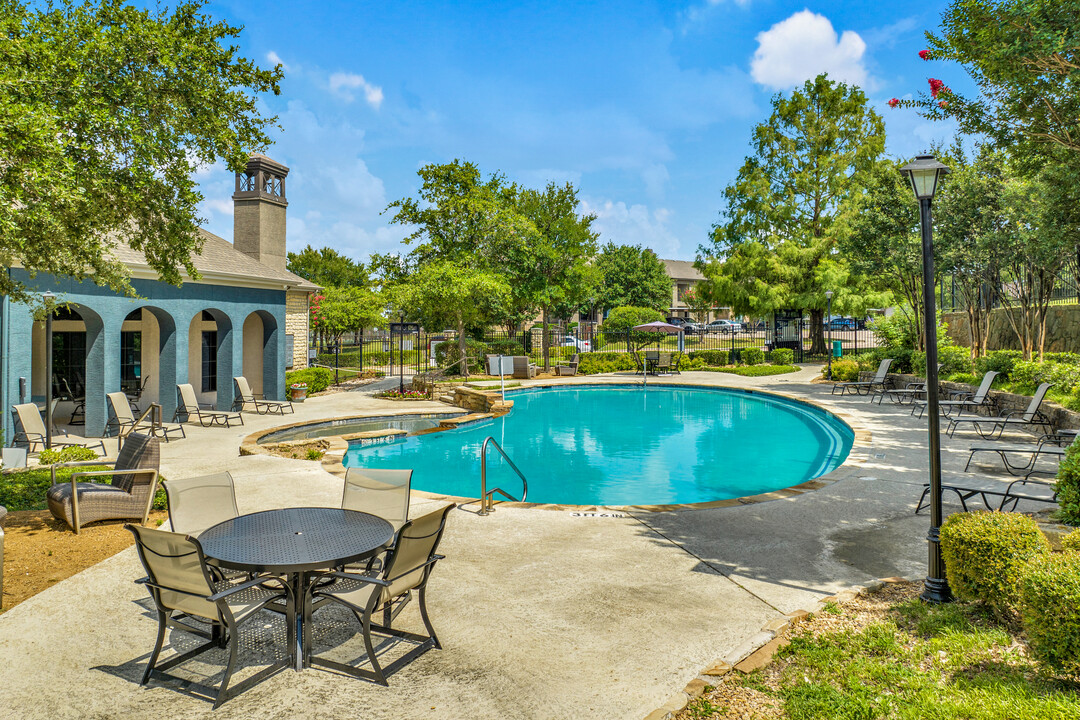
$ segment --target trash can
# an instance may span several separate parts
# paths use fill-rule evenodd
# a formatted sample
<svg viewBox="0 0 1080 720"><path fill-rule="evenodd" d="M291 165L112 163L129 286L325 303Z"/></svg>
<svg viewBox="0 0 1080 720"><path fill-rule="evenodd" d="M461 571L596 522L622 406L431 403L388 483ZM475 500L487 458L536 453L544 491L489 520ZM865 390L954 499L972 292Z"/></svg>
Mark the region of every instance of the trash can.
<svg viewBox="0 0 1080 720"><path fill-rule="evenodd" d="M833 340L833 349L832 354L834 358L842 358L842 342L839 340Z"/></svg>

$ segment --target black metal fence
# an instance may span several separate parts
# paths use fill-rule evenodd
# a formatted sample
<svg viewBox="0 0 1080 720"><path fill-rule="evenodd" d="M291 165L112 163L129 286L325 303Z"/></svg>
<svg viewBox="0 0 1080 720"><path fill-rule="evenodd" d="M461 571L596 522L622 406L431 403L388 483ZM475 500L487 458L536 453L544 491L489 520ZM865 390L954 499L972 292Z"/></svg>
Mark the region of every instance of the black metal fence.
<svg viewBox="0 0 1080 720"><path fill-rule="evenodd" d="M671 334L605 331L592 324L550 327L547 353L550 366L565 361L577 353L628 353L636 350L655 349L692 354L709 351L710 362L727 357L733 362L743 348L759 348L767 352L777 348L790 348L796 362L824 361L833 343L839 343L843 356L874 350L880 344L872 329L841 319L820 328L819 352L812 353L811 321L801 316L767 324L746 325L736 331L712 330ZM446 367L458 358L456 334L450 332L438 333L395 327L391 330L371 330L343 337L339 345L319 348L310 363L335 369L338 383L360 375L407 376ZM526 355L541 368L544 364L544 329L538 326L523 332L490 331L469 335L466 340L471 372L482 372L484 355Z"/></svg>
<svg viewBox="0 0 1080 720"><path fill-rule="evenodd" d="M1061 271L1056 278L1050 302L1051 305L1061 305L1080 304L1080 274L1076 263L1070 262ZM958 289L955 281L950 275L939 279L937 304L940 312L959 312L965 310L964 298ZM979 304L984 310L1002 307L1002 294L1015 286L1016 281L1001 275L996 282L987 282L981 286L979 294Z"/></svg>

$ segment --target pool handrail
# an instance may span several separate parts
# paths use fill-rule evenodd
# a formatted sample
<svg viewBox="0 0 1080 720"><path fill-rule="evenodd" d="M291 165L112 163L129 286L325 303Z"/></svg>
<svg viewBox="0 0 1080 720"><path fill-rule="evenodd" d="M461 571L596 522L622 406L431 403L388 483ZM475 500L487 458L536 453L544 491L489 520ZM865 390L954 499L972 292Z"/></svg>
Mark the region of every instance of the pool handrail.
<svg viewBox="0 0 1080 720"><path fill-rule="evenodd" d="M500 488L494 488L488 492L486 488L486 453L489 442L494 446L522 481L523 485L523 492L520 502L526 502L528 489L526 477L492 436L487 436L483 442L481 450L481 491L479 515L483 516L495 511L493 503L493 496L496 491L511 501L518 502L518 500Z"/></svg>

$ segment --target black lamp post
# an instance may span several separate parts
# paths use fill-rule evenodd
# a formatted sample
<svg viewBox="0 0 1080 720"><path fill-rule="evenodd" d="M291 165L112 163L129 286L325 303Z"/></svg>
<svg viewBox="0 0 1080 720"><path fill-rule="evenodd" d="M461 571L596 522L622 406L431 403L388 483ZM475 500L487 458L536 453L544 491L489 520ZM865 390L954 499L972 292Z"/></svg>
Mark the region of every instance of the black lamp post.
<svg viewBox="0 0 1080 720"><path fill-rule="evenodd" d="M400 313L399 320L399 361L400 365L399 374L399 392L402 396L404 393L403 375L404 367L403 345L404 327L404 313Z"/></svg>
<svg viewBox="0 0 1080 720"><path fill-rule="evenodd" d="M826 322L827 324L829 345L828 350L828 379L832 381L831 365L831 361L833 354L832 342L831 309L831 299L834 293L830 290L825 292L827 300L827 307Z"/></svg>
<svg viewBox="0 0 1080 720"><path fill-rule="evenodd" d="M930 504L931 525L927 535L928 545L928 574L924 581L924 590L921 596L924 601L938 603L949 602L952 598L945 574L945 568L941 550L939 533L943 518L940 454L936 321L932 232L931 204L938 185L949 170L932 155L921 155L900 169L910 183L920 206L923 269L924 331L926 355L927 409L929 416Z"/></svg>
<svg viewBox="0 0 1080 720"><path fill-rule="evenodd" d="M51 443L53 423L53 410L52 405L53 391L52 386L53 364L53 343L52 339L53 301L56 296L50 291L46 291L41 294L46 313L45 320L45 381L46 385L45 398L45 424L46 428L45 447L51 449Z"/></svg>

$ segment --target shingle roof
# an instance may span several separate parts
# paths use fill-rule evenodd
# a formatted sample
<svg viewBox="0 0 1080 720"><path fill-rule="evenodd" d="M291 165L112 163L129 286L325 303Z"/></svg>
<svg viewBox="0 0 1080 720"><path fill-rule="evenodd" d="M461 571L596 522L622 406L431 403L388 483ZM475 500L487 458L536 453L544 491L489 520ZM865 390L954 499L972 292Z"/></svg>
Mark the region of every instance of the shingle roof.
<svg viewBox="0 0 1080 720"><path fill-rule="evenodd" d="M687 261L662 259L669 277L676 279L703 280L704 276L694 265L694 261Z"/></svg>
<svg viewBox="0 0 1080 720"><path fill-rule="evenodd" d="M234 277L237 285L243 286L245 280L258 282L258 284L275 283L303 290L317 290L318 286L286 270L279 270L268 266L239 251L227 240L200 228L199 231L203 241L202 251L192 257L195 268L203 275L224 275ZM119 241L114 247L114 254L118 260L133 268L145 269L149 267L144 254Z"/></svg>

